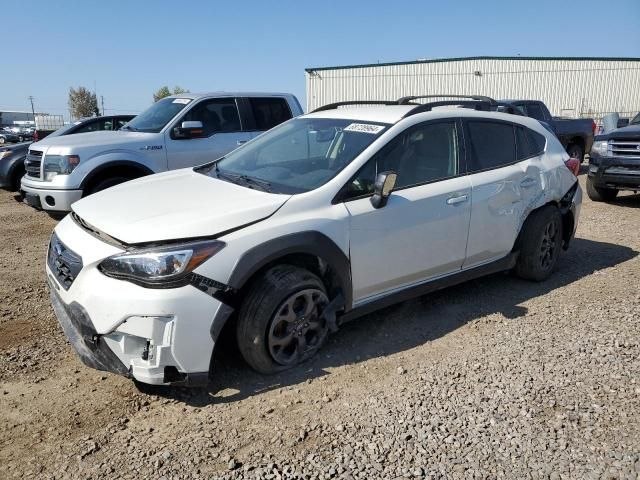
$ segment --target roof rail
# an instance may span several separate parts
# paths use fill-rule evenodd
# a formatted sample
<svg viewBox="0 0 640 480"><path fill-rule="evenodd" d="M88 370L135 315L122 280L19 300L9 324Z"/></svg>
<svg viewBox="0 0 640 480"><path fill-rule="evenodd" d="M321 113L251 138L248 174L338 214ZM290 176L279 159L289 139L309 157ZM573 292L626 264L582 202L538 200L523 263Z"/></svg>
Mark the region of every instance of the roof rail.
<svg viewBox="0 0 640 480"><path fill-rule="evenodd" d="M347 101L337 102L325 105L315 109L311 113L323 111L336 109L341 106L354 105L396 105L399 103L396 101L390 101L362 100L357 101Z"/></svg>
<svg viewBox="0 0 640 480"><path fill-rule="evenodd" d="M406 96L401 98L397 100L397 104L401 105L405 105L410 104L413 100L427 98L455 98L468 99L478 101L482 101L493 105L497 102L492 98L487 96L475 95L467 95L445 94L439 94L435 95L428 95Z"/></svg>

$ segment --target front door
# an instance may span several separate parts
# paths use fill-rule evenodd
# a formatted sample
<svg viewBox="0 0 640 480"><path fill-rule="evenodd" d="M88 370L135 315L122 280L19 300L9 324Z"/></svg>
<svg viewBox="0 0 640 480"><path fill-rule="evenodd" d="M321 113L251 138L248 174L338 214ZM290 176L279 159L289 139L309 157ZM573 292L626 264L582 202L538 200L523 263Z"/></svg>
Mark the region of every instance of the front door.
<svg viewBox="0 0 640 480"><path fill-rule="evenodd" d="M185 114L166 134L166 146L169 169L175 169L195 166L215 160L225 155L247 141L251 139L251 133L243 131L237 104L237 99L232 97L224 97L201 101ZM183 121L200 121L203 125L203 133L201 137L181 139L173 136L173 128L180 126Z"/></svg>
<svg viewBox="0 0 640 480"><path fill-rule="evenodd" d="M347 187L348 195L354 197L344 202L350 216L350 252L355 303L368 300L379 294L418 283L430 278L460 270L464 261L470 215L471 187L468 177L460 175L460 124L453 120L441 120L413 125L389 143L364 166ZM369 202L373 182L378 172L395 171L398 175L395 188L384 207L377 209Z"/></svg>

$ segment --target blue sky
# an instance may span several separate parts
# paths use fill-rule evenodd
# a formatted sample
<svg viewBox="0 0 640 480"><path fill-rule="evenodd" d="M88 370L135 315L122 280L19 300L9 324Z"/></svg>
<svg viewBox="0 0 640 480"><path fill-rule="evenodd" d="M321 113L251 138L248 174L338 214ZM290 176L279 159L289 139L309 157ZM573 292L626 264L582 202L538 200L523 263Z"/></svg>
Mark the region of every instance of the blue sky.
<svg viewBox="0 0 640 480"><path fill-rule="evenodd" d="M138 112L150 106L153 92L163 85L179 85L194 91L233 90L291 91L305 104L304 68L434 58L483 55L512 56L609 56L640 57L640 0L560 0L346 1L191 1L141 0L79 1L23 0L3 2L0 20L2 25L3 59L0 63L0 109L30 110L28 95L34 95L36 110L66 114L68 87L83 85L104 96L107 113Z"/></svg>

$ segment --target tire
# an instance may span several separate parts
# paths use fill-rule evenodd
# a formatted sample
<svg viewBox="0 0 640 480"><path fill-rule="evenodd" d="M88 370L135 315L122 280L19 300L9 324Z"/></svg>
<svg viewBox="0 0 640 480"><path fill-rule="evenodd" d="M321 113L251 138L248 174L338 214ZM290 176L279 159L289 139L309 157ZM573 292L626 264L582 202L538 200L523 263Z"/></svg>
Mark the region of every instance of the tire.
<svg viewBox="0 0 640 480"><path fill-rule="evenodd" d="M605 202L614 200L618 194L618 190L610 188L602 187L596 187L593 182L591 177L587 177L586 188L588 197L593 201L598 202Z"/></svg>
<svg viewBox="0 0 640 480"><path fill-rule="evenodd" d="M0 145L5 144L6 140L5 137L0 136Z"/></svg>
<svg viewBox="0 0 640 480"><path fill-rule="evenodd" d="M292 367L312 357L322 346L328 335L328 324L321 316L323 308L329 303L324 284L316 275L304 269L290 265L279 265L268 270L251 285L239 311L236 333L239 350L246 361L256 371L266 374L272 374Z"/></svg>
<svg viewBox="0 0 640 480"><path fill-rule="evenodd" d="M20 167L17 167L17 170L13 173L12 178L12 183L11 181L12 188L15 192L20 190L21 182L22 177L24 176L26 172L24 168L24 166Z"/></svg>
<svg viewBox="0 0 640 480"><path fill-rule="evenodd" d="M111 187L125 182L132 179L128 177L110 177L98 182L91 187L88 191L85 196L93 194L101 191Z"/></svg>
<svg viewBox="0 0 640 480"><path fill-rule="evenodd" d="M576 158L582 163L584 159L584 152L582 148L579 144L569 144L566 150L570 157L572 158Z"/></svg>
<svg viewBox="0 0 640 480"><path fill-rule="evenodd" d="M562 217L557 207L549 205L531 213L527 219L521 233L520 251L514 272L521 278L534 281L542 281L548 278L555 268L562 246Z"/></svg>

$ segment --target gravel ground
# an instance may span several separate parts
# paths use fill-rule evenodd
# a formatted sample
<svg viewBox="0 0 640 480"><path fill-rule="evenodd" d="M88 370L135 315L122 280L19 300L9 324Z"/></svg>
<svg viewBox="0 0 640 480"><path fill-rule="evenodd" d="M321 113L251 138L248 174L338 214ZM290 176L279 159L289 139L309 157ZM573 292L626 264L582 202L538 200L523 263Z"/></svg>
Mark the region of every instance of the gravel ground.
<svg viewBox="0 0 640 480"><path fill-rule="evenodd" d="M129 380L84 368L66 342L48 304L42 264L53 220L16 202L12 194L0 191L0 296L0 478L239 478L264 479L297 478L596 478L640 478L640 195L624 194L615 204L595 204L586 199L576 240L551 279L541 284L528 283L504 274L494 275L389 308L347 325L331 338L319 356L296 370L266 378L250 371L228 339L217 352L215 381L207 390L163 389L140 392Z"/></svg>

